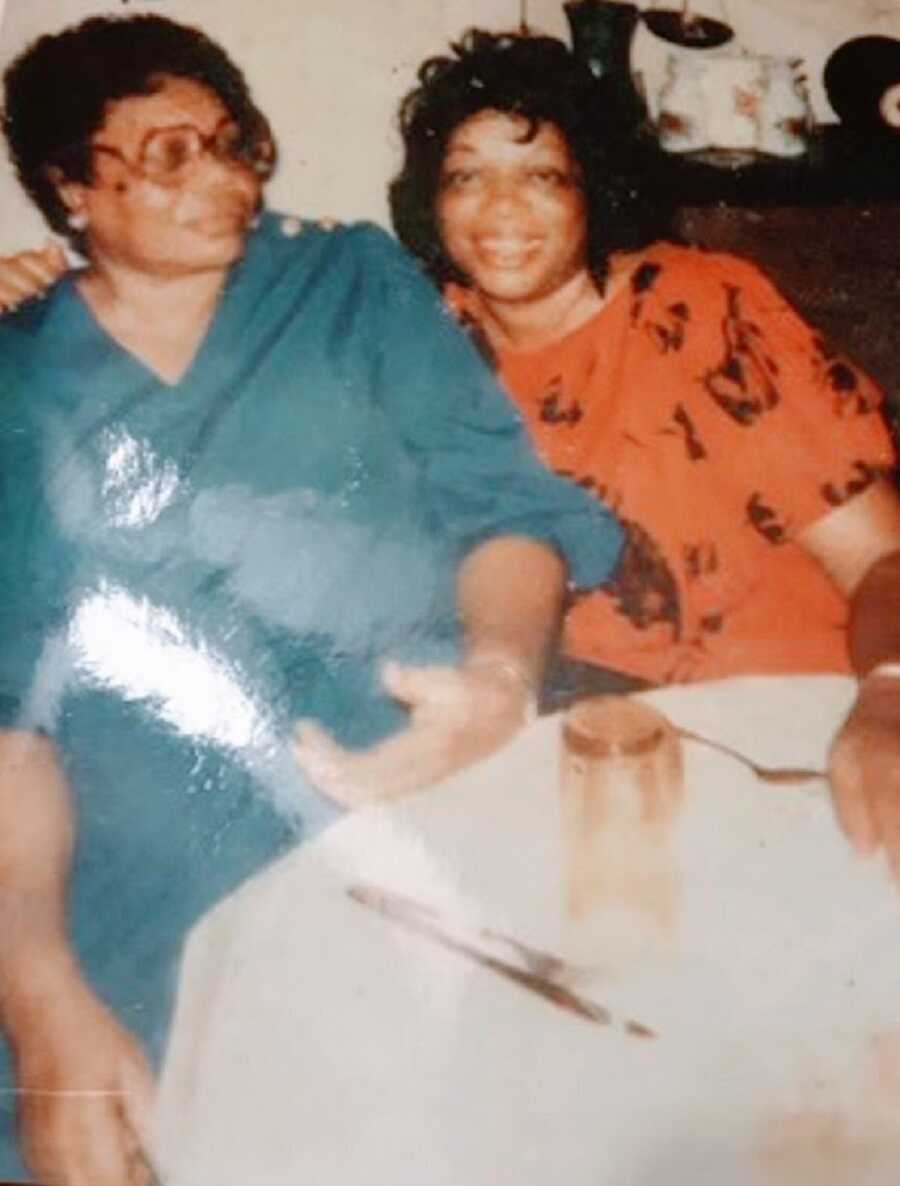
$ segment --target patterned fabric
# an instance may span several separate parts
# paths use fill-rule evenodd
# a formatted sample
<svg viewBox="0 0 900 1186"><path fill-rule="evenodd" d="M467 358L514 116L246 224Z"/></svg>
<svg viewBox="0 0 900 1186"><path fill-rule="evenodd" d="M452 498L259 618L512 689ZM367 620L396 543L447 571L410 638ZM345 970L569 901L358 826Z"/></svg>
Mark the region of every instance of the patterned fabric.
<svg viewBox="0 0 900 1186"><path fill-rule="evenodd" d="M891 441L880 414L881 393L865 375L827 345L787 304L755 266L739 258L659 243L630 258L628 280L597 315L565 338L533 353L502 352L496 361L503 380L522 412L544 463L605 499L626 525L628 543L612 585L577 599L568 616L564 641L569 655L661 682L711 678L744 672L848 670L845 636L846 604L819 567L795 542L804 529L885 474L895 463ZM464 320L479 325L478 299L470 290L453 287L445 295Z"/></svg>
<svg viewBox="0 0 900 1186"><path fill-rule="evenodd" d="M303 782L289 749L295 718L315 717L349 746L364 745L404 724L405 713L379 690L377 668L384 656L420 661L452 658L456 644L454 577L459 556L484 537L507 532L546 539L569 559L573 581L590 585L607 577L618 555L622 532L603 507L540 466L509 403L418 269L385 234L365 225L329 230L267 214L231 275L200 351L181 381L169 387L101 331L70 279L0 324L0 722L45 731L56 739L77 801L79 842L70 890L71 933L86 974L100 994L158 1058L162 1049L182 938L200 912L291 845L316 834L337 812ZM0 1180L20 1175L12 1133L13 1077L0 1045Z"/></svg>

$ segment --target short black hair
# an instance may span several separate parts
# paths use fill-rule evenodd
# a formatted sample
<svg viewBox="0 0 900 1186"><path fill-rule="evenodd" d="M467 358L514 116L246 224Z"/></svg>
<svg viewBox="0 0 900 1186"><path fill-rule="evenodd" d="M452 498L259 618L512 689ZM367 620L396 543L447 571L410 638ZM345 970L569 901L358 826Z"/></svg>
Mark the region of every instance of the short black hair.
<svg viewBox="0 0 900 1186"><path fill-rule="evenodd" d="M401 242L417 257L438 285L450 280L468 283L443 250L435 210L443 158L451 135L461 123L485 109L526 117L535 131L541 122L553 123L563 135L578 166L586 202L588 229L588 264L595 279L602 288L611 250L634 250L660 238L671 237L671 208L646 183L658 151L651 137L637 122L610 77L598 77L557 38L525 33L493 33L471 28L451 48L453 56L432 57L418 69L419 85L405 96L398 115L404 146L403 168L390 184L389 197L393 226Z"/></svg>
<svg viewBox="0 0 900 1186"><path fill-rule="evenodd" d="M55 189L59 177L88 184L93 180L93 158L89 141L105 121L109 104L126 97L154 93L164 75L197 81L216 94L238 125L245 143L254 144L272 136L267 121L253 103L244 75L224 50L200 30L153 14L126 17L95 17L60 32L39 37L9 66L4 77L3 132L20 181L53 230L68 236L75 247L85 250L84 237L68 227L66 208Z"/></svg>

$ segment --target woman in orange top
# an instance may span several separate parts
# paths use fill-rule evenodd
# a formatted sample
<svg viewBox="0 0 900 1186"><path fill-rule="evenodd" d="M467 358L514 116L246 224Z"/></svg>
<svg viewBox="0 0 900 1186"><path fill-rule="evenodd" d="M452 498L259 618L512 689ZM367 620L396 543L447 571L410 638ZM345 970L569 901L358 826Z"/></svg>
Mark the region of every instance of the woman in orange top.
<svg viewBox="0 0 900 1186"><path fill-rule="evenodd" d="M613 582L578 599L568 614L564 643L568 655L659 682L773 671L858 671L863 677L859 698L832 751L831 775L841 822L862 851L884 844L900 877L900 504L887 475L896 461L875 385L805 324L753 264L659 239L660 200L644 191L641 141L629 135L602 84L554 38L472 32L446 57L427 61L400 112L406 157L391 190L395 228L490 354L547 464L606 499L629 528L630 544Z"/></svg>
<svg viewBox="0 0 900 1186"><path fill-rule="evenodd" d="M448 302L485 342L546 463L606 499L628 527L631 546L613 584L580 599L568 615L564 645L568 655L658 682L714 677L740 672L849 670L845 600L800 538L805 529L875 481L893 465L892 444L879 414L880 392L845 359L835 357L749 262L649 238L641 220L629 218L640 190L617 139L609 144L596 82L559 43L547 38L496 38L476 33L460 46L458 59L433 60L403 111L408 165L392 189L397 232L444 284ZM428 166L422 140L431 156L443 146L434 186L431 254L410 216ZM621 198L631 180L635 200Z"/></svg>

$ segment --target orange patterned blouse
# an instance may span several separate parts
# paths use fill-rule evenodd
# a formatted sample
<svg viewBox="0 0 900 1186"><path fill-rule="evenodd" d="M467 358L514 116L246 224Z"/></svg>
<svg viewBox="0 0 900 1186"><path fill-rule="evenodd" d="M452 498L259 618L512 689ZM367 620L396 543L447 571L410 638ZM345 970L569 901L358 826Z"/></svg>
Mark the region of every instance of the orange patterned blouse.
<svg viewBox="0 0 900 1186"><path fill-rule="evenodd" d="M630 539L611 585L581 595L567 614L564 643L568 655L661 682L714 678L735 673L845 671L850 668L845 642L846 603L816 562L795 542L799 532L892 469L895 451L880 412L881 392L868 377L827 345L793 310L752 263L735 257L661 243L629 257L630 277L593 318L559 341L532 352L501 352L495 361L502 379L524 416L540 456L550 468L595 491L622 518ZM463 320L478 326L478 297L473 291L450 285L447 301Z"/></svg>

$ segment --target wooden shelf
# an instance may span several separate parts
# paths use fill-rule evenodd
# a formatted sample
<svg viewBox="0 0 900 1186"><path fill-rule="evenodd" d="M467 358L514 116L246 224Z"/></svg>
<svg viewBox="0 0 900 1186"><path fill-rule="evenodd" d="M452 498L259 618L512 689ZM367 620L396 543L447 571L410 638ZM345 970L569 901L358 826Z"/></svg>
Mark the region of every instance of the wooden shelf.
<svg viewBox="0 0 900 1186"><path fill-rule="evenodd" d="M745 197L738 204L681 204L676 213L676 229L687 241L746 256L759 264L810 323L822 330L828 341L862 365L885 389L895 422L900 414L900 349L896 327L900 309L900 197L862 200L843 195L841 199L798 202L751 201Z"/></svg>
<svg viewBox="0 0 900 1186"><path fill-rule="evenodd" d="M659 170L658 184L667 186L682 205L810 205L900 200L900 134L880 134L866 138L848 134L841 124L820 126L811 137L808 152L802 157L790 159L723 153L707 153L680 155L660 153L656 166Z"/></svg>

